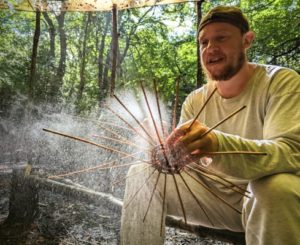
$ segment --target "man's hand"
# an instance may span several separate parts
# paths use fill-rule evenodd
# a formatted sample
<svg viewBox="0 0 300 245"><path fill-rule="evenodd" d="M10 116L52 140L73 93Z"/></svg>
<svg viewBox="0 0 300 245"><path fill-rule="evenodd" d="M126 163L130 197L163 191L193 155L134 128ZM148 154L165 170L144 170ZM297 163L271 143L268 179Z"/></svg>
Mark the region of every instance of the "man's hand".
<svg viewBox="0 0 300 245"><path fill-rule="evenodd" d="M203 134L207 132L209 128L203 124L197 121L196 120L190 128L190 124L193 122L189 121L177 129L182 132L182 136L178 140L187 150L191 155L205 156L207 152L214 152L218 150L218 140L214 132L212 131L206 134L202 137Z"/></svg>
<svg viewBox="0 0 300 245"><path fill-rule="evenodd" d="M192 121L189 121L173 131L169 136L163 146L158 146L153 148L152 152L151 157L153 164L159 171L169 173L177 173L181 171L186 165L195 161L199 162L200 158L204 158L209 155L209 152L213 152L218 150L218 141L216 136L213 131L206 133L210 129L196 120L190 128Z"/></svg>
<svg viewBox="0 0 300 245"><path fill-rule="evenodd" d="M181 167L186 165L193 161L198 160L202 157L209 155L209 152L214 152L218 150L218 140L214 132L212 131L206 134L202 138L202 135L210 129L196 120L190 128L192 120L182 125L178 128L177 128L171 133L166 142L167 147L172 155L176 156L175 159L178 159L176 164L180 163Z"/></svg>

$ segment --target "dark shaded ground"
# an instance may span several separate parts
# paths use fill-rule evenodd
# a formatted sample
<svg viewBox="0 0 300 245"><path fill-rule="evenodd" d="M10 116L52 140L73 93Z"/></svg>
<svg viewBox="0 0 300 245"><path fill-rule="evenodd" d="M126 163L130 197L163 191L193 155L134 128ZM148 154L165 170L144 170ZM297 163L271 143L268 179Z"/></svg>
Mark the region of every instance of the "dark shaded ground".
<svg viewBox="0 0 300 245"><path fill-rule="evenodd" d="M118 244L119 231L120 225L120 217L112 212L108 209L83 202L80 202L72 198L68 198L64 196L47 191L39 191L39 212L35 221L29 228L27 232L22 234L11 232L8 238L4 236L0 237L0 244L75 244ZM8 214L9 198L9 181L3 182L1 180L0 203L0 216L3 221Z"/></svg>
<svg viewBox="0 0 300 245"><path fill-rule="evenodd" d="M53 193L49 191L39 191L39 213L34 223L29 227L27 232L23 233L17 232L13 229L9 231L10 235L0 237L0 245L43 244L55 245L58 244L62 245L73 244L119 244L120 219L120 215L113 212L107 208L79 201L73 198L68 198L65 196ZM210 238L201 238L188 232L172 228L167 228L166 245L177 244L227 244L220 242L211 240ZM1 178L0 183L0 220L2 221L7 217L8 213L10 186L10 178Z"/></svg>

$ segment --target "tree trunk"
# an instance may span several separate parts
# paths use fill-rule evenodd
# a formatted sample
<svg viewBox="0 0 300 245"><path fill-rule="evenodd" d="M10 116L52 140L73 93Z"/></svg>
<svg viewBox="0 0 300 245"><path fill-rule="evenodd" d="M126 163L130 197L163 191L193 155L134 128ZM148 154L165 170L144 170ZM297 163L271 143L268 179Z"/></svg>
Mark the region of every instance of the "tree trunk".
<svg viewBox="0 0 300 245"><path fill-rule="evenodd" d="M35 31L33 41L32 53L31 60L30 74L28 84L28 98L29 102L32 102L34 98L34 93L33 88L35 84L36 80L36 69L37 57L38 47L40 32L40 19L41 13L38 11L36 11L36 20Z"/></svg>
<svg viewBox="0 0 300 245"><path fill-rule="evenodd" d="M53 22L49 16L47 12L43 12L43 16L45 20L48 25L49 29L50 43L50 49L49 53L50 55L50 59L51 61L54 60L55 56L55 40L56 36L55 27L53 23Z"/></svg>
<svg viewBox="0 0 300 245"><path fill-rule="evenodd" d="M55 91L57 95L59 94L59 90L61 87L63 83L63 78L65 74L66 62L66 51L67 47L66 36L64 28L65 16L65 12L61 12L60 15L59 15L56 17L58 22L58 28L60 39L60 56L59 65L57 71L57 79L55 83L56 84Z"/></svg>
<svg viewBox="0 0 300 245"><path fill-rule="evenodd" d="M11 179L11 183L9 205L9 213L6 219L0 226L0 237L7 237L22 235L30 226L34 221L38 213L38 199L39 199L37 186L29 179L31 169L31 165L28 165L24 168L14 168L12 174Z"/></svg>
<svg viewBox="0 0 300 245"><path fill-rule="evenodd" d="M111 77L110 93L111 97L114 93L115 87L116 74L117 64L118 44L118 40L117 25L117 6L115 5L113 5L112 16L112 59Z"/></svg>
<svg viewBox="0 0 300 245"><path fill-rule="evenodd" d="M196 3L197 9L197 38L196 36L197 44L197 82L196 87L198 88L202 86L203 84L203 73L201 64L200 49L200 44L198 38L198 34L199 27L202 17L202 4L203 4L205 0L201 0Z"/></svg>
<svg viewBox="0 0 300 245"><path fill-rule="evenodd" d="M80 70L80 81L78 89L77 99L77 103L79 104L82 98L83 93L85 85L85 72L86 62L87 44L87 40L89 35L89 31L88 31L91 20L92 14L90 11L86 16L84 32L84 37L82 47L81 59Z"/></svg>
<svg viewBox="0 0 300 245"><path fill-rule="evenodd" d="M112 44L111 44L108 51L107 52L106 57L103 73L103 79L102 83L103 87L101 89L102 93L106 93L107 94L109 90L109 86L108 75L109 69L111 65L110 59L111 59L112 48Z"/></svg>
<svg viewBox="0 0 300 245"><path fill-rule="evenodd" d="M144 19L148 14L149 12L153 10L153 7L151 7L140 17L136 24L132 26L129 33L126 38L125 45L125 49L124 47L123 52L124 53L120 54L119 62L120 66L124 60L125 56L126 57L128 50L130 46L132 36L136 33L136 31L141 24ZM119 32L122 33L124 29L124 23L126 23L124 20L120 26Z"/></svg>
<svg viewBox="0 0 300 245"><path fill-rule="evenodd" d="M107 95L108 88L107 79L105 82L104 77L104 69L106 64L104 61L104 52L106 36L108 32L108 29L110 25L110 13L107 13L105 19L105 24L101 40L98 51L98 85L99 91L98 96L99 106L101 106L101 104L104 99Z"/></svg>
<svg viewBox="0 0 300 245"><path fill-rule="evenodd" d="M59 88L57 85L57 78L54 72L52 71L55 71L55 48L56 30L52 20L47 12L42 12L45 21L48 26L49 35L50 39L50 46L49 53L45 54L47 55L46 60L47 64L46 64L49 69L49 76L44 79L43 81L46 88L44 92L49 99L50 102L55 102L56 98L58 95Z"/></svg>

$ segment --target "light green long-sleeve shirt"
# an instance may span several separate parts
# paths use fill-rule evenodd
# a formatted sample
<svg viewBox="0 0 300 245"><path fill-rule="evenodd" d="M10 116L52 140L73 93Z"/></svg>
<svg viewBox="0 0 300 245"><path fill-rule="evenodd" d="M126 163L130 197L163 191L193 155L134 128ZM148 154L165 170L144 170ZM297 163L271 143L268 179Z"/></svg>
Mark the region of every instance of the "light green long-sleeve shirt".
<svg viewBox="0 0 300 245"><path fill-rule="evenodd" d="M245 109L216 128L215 132L219 142L219 151L247 151L266 152L268 156L246 155L224 155L215 157L212 163L209 167L224 174L242 179L251 180L276 173L287 172L293 172L300 176L300 77L296 72L286 68L281 68L273 66L257 65L254 73L248 82L246 88L238 96L228 99L223 98L216 92L206 106L204 110L199 117L199 121L211 127L220 121L232 112L245 105ZM214 89L214 85L209 83L201 88L194 91L187 97L183 105L181 115L180 124L195 117L203 104Z"/></svg>

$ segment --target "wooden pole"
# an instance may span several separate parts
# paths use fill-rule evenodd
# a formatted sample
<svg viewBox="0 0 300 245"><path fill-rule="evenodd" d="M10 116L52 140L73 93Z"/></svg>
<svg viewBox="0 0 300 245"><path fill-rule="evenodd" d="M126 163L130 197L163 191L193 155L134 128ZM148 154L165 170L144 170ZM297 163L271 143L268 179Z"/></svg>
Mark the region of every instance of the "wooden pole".
<svg viewBox="0 0 300 245"><path fill-rule="evenodd" d="M197 9L197 32L196 36L197 48L197 82L196 87L198 88L202 86L203 84L203 73L201 64L200 51L200 44L198 38L198 31L199 27L202 17L202 4L203 4L205 0L201 0L196 3Z"/></svg>
<svg viewBox="0 0 300 245"><path fill-rule="evenodd" d="M117 62L118 46L118 42L117 23L117 5L115 4L113 5L112 14L112 63L111 78L110 95L113 96L114 94L115 86L116 74Z"/></svg>

